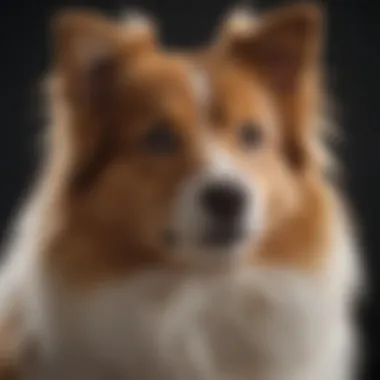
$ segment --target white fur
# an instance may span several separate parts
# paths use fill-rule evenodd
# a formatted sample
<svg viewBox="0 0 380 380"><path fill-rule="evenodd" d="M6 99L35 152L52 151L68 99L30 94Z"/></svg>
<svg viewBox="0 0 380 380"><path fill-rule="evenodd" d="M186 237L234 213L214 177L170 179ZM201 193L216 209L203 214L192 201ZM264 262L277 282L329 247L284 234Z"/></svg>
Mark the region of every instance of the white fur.
<svg viewBox="0 0 380 380"><path fill-rule="evenodd" d="M206 107L210 106L211 96L211 90L210 81L208 76L206 72L199 67L191 67L189 71L189 82L193 91L196 101L202 111L206 111ZM199 115L202 117L205 115Z"/></svg>
<svg viewBox="0 0 380 380"><path fill-rule="evenodd" d="M45 359L35 377L29 375L26 379L98 379L111 378L116 372L120 379L193 380L279 380L349 380L353 329L350 323L349 302L355 288L355 267L350 233L337 217L336 227L336 246L323 273L314 277L284 269L241 269L229 274L171 274L161 271L142 274L124 281L102 284L80 296L70 295L58 282L39 270L37 256L34 256L34 265L25 266L21 260L11 260L3 275L9 279L15 274L7 289L14 289L14 284L23 285L27 291L28 322L46 343ZM25 220L29 219L18 241L28 243L13 256L25 259L38 253L32 249L39 246L30 234L38 223L39 208L31 207ZM1 293L3 310L9 299Z"/></svg>
<svg viewBox="0 0 380 380"><path fill-rule="evenodd" d="M247 33L252 31L254 27L258 24L258 17L251 10L240 8L238 8L229 13L226 22L226 26L232 33L241 34Z"/></svg>
<svg viewBox="0 0 380 380"><path fill-rule="evenodd" d="M124 12L121 23L127 38L138 35L145 35L151 33L154 27L154 21L147 15L139 11L135 10L130 10Z"/></svg>
<svg viewBox="0 0 380 380"><path fill-rule="evenodd" d="M194 96L201 111L199 118L199 126L194 126L202 131L199 143L203 164L199 172L182 184L174 208L172 225L179 239L175 254L194 257L205 260L212 260L224 258L231 259L231 256L240 256L252 242L249 236L263 228L263 203L260 197L260 190L255 182L237 163L232 152L228 151L227 147L223 147L212 132L208 132L202 125L205 121L211 95L210 83L206 72L197 67L189 71L189 82L193 89ZM248 232L247 236L225 248L212 252L208 247L206 252L198 245L206 230L212 226L213 221L208 214L202 207L201 196L202 190L208 186L219 182L228 182L240 188L244 192L247 199L247 204L242 217L242 228Z"/></svg>
<svg viewBox="0 0 380 380"><path fill-rule="evenodd" d="M178 200L175 205L173 224L178 235L180 237L179 248L184 255L189 254L198 256L200 258L217 258L228 257L231 253L240 254L252 243L250 237L262 227L263 221L263 211L261 206L263 202L258 201L259 195L259 190L254 180L248 178L244 171L235 163L231 154L225 149L220 148L214 140L213 142L213 136L205 136L203 143L205 163L201 171L185 182L179 192ZM248 234L241 239L222 250L224 252L211 252L208 248L206 253L199 245L202 236L208 228L212 227L213 221L208 214L202 207L201 198L202 191L208 186L220 182L228 182L240 188L245 194L247 201L247 205L242 216L242 227Z"/></svg>
<svg viewBox="0 0 380 380"><path fill-rule="evenodd" d="M222 27L222 32L234 36L239 35L243 35L248 33L252 33L259 25L260 18L257 15L253 10L246 7L238 7L230 11L225 18Z"/></svg>

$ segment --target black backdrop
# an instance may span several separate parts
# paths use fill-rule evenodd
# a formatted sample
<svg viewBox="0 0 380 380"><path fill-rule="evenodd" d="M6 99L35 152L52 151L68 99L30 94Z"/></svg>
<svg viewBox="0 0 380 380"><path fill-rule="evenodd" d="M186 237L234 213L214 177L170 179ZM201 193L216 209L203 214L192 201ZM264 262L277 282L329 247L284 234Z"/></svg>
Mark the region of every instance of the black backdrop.
<svg viewBox="0 0 380 380"><path fill-rule="evenodd" d="M233 0L101 0L75 1L41 0L3 1L0 7L1 51L0 66L0 231L2 235L11 212L26 186L32 178L36 160L36 134L41 125L41 119L36 111L39 98L39 80L49 61L48 24L50 15L56 10L69 6L93 6L113 13L125 6L135 6L148 10L161 20L163 36L168 44L188 46L202 42L209 37L221 14L233 4ZM380 84L380 31L378 14L374 0L332 0L324 2L328 13L328 32L327 61L332 92L339 101L341 122L347 141L343 154L348 176L348 192L361 219L362 237L365 246L364 261L369 273L370 285L369 299L361 313L361 322L366 350L363 379L373 380L380 379L380 343L378 336L380 321L380 275L376 273L380 267L378 251L380 247L380 181L380 125L380 104L379 100ZM260 8L266 8L280 1L262 0L255 3Z"/></svg>

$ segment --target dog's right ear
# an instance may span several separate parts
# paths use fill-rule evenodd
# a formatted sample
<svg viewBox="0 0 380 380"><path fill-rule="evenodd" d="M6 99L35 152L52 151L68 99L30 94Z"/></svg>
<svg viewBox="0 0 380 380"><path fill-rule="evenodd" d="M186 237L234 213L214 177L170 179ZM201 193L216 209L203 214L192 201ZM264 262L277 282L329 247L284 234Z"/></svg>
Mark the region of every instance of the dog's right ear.
<svg viewBox="0 0 380 380"><path fill-rule="evenodd" d="M53 151L69 153L73 172L70 182L77 188L82 188L88 185L108 160L115 148L118 138L119 124L117 118L123 102L126 82L125 76L129 74L129 67L137 60L155 50L156 42L155 29L150 20L130 15L126 21L114 20L92 11L67 11L57 15L52 21L52 38L53 61L52 80L49 88L53 105L53 114L56 119L53 125Z"/></svg>
<svg viewBox="0 0 380 380"><path fill-rule="evenodd" d="M52 25L53 33L53 61L56 70L65 83L68 94L74 102L85 102L96 107L101 106L105 100L112 98L112 94L115 89L116 79L120 70L127 64L129 59L134 59L144 52L154 48L155 42L154 26L148 21L139 16L138 22L132 17L125 23L119 23L92 11L67 11L57 15L53 19Z"/></svg>

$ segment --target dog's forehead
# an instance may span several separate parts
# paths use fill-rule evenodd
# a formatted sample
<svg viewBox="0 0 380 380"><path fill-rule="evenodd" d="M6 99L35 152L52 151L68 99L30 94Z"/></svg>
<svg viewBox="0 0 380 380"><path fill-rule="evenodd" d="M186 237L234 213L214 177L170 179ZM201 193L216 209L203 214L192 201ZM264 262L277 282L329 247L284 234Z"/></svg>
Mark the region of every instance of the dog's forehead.
<svg viewBox="0 0 380 380"><path fill-rule="evenodd" d="M160 54L153 54L138 61L133 66L127 65L125 70L124 83L126 89L136 89L161 99L164 97L173 97L179 100L185 98L189 99L193 97L193 89L191 77L192 73L191 65L189 61L177 56L173 56Z"/></svg>
<svg viewBox="0 0 380 380"><path fill-rule="evenodd" d="M186 107L190 111L205 115L213 111L215 105L225 108L226 113L236 114L238 118L240 114L249 117L249 113L260 111L263 96L263 92L255 82L245 76L243 72L229 64L220 60L209 60L195 55L171 53L159 53L137 63L133 70L133 75L128 71L128 78L132 78L136 85L152 97L153 101L168 105L172 108Z"/></svg>

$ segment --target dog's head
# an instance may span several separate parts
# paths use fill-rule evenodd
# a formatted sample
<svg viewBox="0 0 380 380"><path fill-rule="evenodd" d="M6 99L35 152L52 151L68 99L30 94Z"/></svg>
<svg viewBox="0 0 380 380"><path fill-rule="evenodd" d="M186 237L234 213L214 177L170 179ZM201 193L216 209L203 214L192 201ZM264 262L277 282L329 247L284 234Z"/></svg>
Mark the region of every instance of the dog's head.
<svg viewBox="0 0 380 380"><path fill-rule="evenodd" d="M205 48L188 53L167 50L161 46L154 25L143 18L134 18L124 23L119 23L92 12L68 12L55 19L54 76L58 89L54 99L58 114L53 130L53 156L63 176L62 194L72 230L83 232L82 240L91 239L104 248L103 262L112 261L112 252L117 251L118 265L122 267L124 262L147 263L175 258L185 262L207 262L212 264L235 260L271 241L271 236L286 228L305 200L305 188L310 187L311 179L323 175L323 166L315 150L317 113L319 108L320 58L322 19L320 9L310 5L298 5L278 10L258 18L246 14L242 17L231 16L223 24L215 41Z"/></svg>

